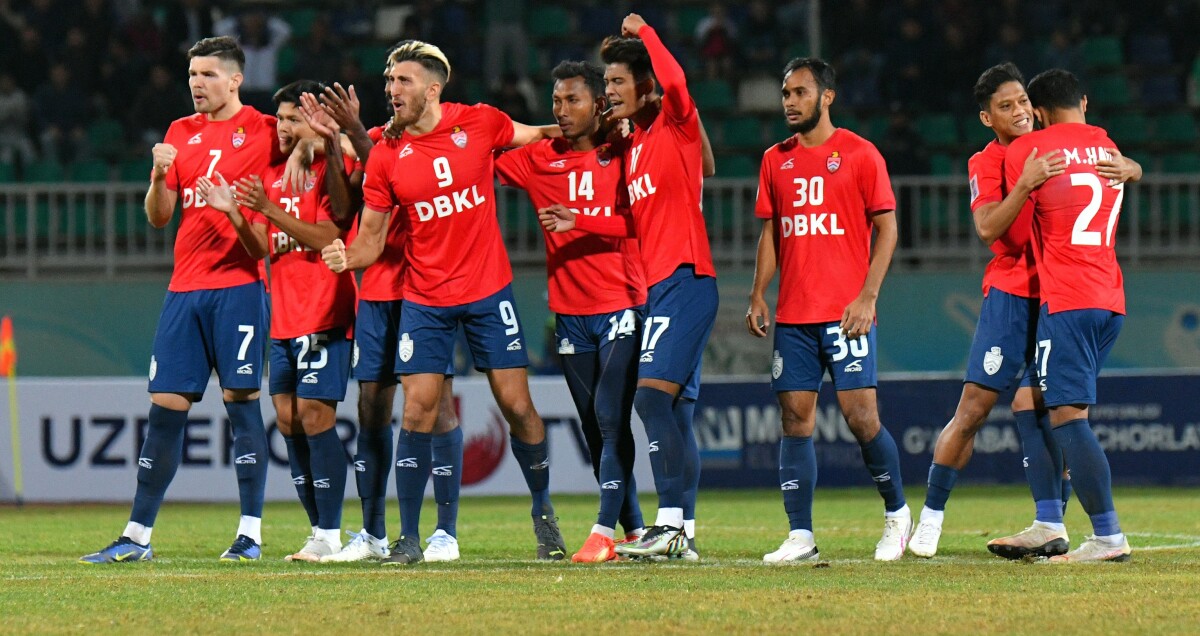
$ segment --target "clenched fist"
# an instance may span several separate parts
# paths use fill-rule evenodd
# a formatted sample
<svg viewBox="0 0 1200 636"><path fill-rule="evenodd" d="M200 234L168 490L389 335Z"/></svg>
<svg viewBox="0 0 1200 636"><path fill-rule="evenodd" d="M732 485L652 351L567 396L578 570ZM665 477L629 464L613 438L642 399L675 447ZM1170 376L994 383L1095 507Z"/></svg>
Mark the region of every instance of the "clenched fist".
<svg viewBox="0 0 1200 636"><path fill-rule="evenodd" d="M167 171L175 159L177 154L177 150L173 145L164 143L159 143L154 145L152 151L154 176L158 178L165 177Z"/></svg>
<svg viewBox="0 0 1200 636"><path fill-rule="evenodd" d="M341 238L334 239L332 243L323 248L321 254L323 260L329 269L335 273L341 273L347 270L347 262L346 247Z"/></svg>

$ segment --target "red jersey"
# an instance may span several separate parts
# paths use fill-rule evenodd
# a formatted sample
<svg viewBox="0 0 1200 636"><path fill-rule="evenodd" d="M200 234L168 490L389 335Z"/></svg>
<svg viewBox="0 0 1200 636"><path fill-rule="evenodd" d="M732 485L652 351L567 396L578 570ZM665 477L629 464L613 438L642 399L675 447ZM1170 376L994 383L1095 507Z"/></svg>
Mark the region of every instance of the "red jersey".
<svg viewBox="0 0 1200 636"><path fill-rule="evenodd" d="M254 222L267 224L271 264L271 337L275 339L290 339L336 328L352 329L355 317L356 287L352 272L335 274L326 267L319 252L303 245L270 222L262 214L254 214ZM284 163L279 163L268 168L263 179L269 200L300 220L312 224L334 220L324 183L325 173L328 165L324 155L317 155L312 166L313 175L305 182L305 191L301 196L283 189ZM350 169L353 161L347 158L345 169Z"/></svg>
<svg viewBox="0 0 1200 636"><path fill-rule="evenodd" d="M872 214L896 210L895 200L884 160L873 144L852 132L839 128L820 146L806 148L794 137L775 145L764 153L760 171L760 183L755 215L762 219L773 219L780 276L780 290L775 322L789 324L808 324L840 321L846 308L861 292L869 269L871 254Z"/></svg>
<svg viewBox="0 0 1200 636"><path fill-rule="evenodd" d="M982 286L984 296L994 287L1010 294L1026 298L1038 298L1038 280L1032 245L1029 240L1032 231L1033 217L1033 204L1029 199L1008 229L989 246L994 255L986 266ZM987 203L1000 203L1010 190L1006 182L1004 168L1006 148L994 139L981 151L972 156L968 162L969 181L971 197L970 210L974 213Z"/></svg>
<svg viewBox="0 0 1200 636"><path fill-rule="evenodd" d="M384 248L379 258L362 272L359 296L362 300L374 301L393 301L402 299L402 284L407 262L404 255L404 245L405 235L402 224L393 206L387 210L377 210L391 212ZM368 135L375 144L381 147L383 127L378 126L368 130Z"/></svg>
<svg viewBox="0 0 1200 636"><path fill-rule="evenodd" d="M364 205L382 213L399 206L397 217L407 232L404 252L409 266L404 274L403 298L428 306L455 306L471 303L497 292L512 281L511 268L499 229L494 198L493 151L511 143L515 132L511 118L495 108L480 104L472 106L443 102L441 120L434 130L416 137L405 131L398 140L385 140L371 152L364 180Z"/></svg>
<svg viewBox="0 0 1200 636"><path fill-rule="evenodd" d="M227 288L260 280L258 261L249 255L239 241L231 223L224 213L207 206L205 201L196 195L195 184L200 177L208 176L215 181L217 171L230 183L244 177L264 174L277 148L275 117L263 114L249 106L243 106L230 120L210 121L205 114L198 113L173 121L163 141L176 147L177 155L166 175L166 188L180 194L182 216L174 247L175 266L168 288L174 292Z"/></svg>
<svg viewBox="0 0 1200 636"><path fill-rule="evenodd" d="M636 239L612 238L575 229L564 233L545 232L547 259L549 309L555 313L573 315L586 315L606 313L644 304L646 300L646 283ZM565 139L546 140L506 152L496 160L496 169L502 183L526 190L535 209L561 202L577 214L593 216L629 215L628 204L623 194L622 161L607 144L597 149L583 152L573 151Z"/></svg>
<svg viewBox="0 0 1200 636"><path fill-rule="evenodd" d="M1062 123L1024 135L1011 144L1004 164L1008 186L1015 185L1025 158L1036 147L1040 153L1059 148L1066 161L1066 172L1048 180L1030 195L1034 208L1033 230L1035 257L1041 286L1040 297L1050 313L1079 309L1102 309L1125 314L1125 302L1122 273L1117 261L1115 250L1116 227L1124 194L1123 184L1111 186L1097 174L1094 163L1110 157L1106 149L1118 148L1103 129L1080 123Z"/></svg>
<svg viewBox="0 0 1200 636"><path fill-rule="evenodd" d="M642 26L638 34L646 46L657 79L664 91L660 112L649 127L635 130L625 160L628 193L631 201L635 232L642 252L647 282L651 286L667 278L682 265L692 264L697 275L715 276L701 204L703 175L701 138L698 111L688 91L683 71L650 26ZM595 232L601 227L581 217L577 227Z"/></svg>

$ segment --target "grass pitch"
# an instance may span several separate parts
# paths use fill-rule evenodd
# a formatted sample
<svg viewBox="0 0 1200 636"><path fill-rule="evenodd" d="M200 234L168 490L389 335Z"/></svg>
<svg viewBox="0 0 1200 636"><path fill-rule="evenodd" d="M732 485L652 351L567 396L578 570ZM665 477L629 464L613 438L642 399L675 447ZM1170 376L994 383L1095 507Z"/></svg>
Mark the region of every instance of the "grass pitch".
<svg viewBox="0 0 1200 636"><path fill-rule="evenodd" d="M462 501L459 527L462 561L392 569L368 564L320 565L284 562L281 557L301 546L308 529L298 503L269 504L264 519L264 561L247 564L219 564L215 558L232 541L238 513L235 505L167 504L158 519L154 540L157 562L106 566L81 565L75 559L108 544L125 525L128 505L0 507L0 632L276 633L614 633L1016 634L1193 633L1200 629L1200 489L1117 489L1116 502L1135 554L1130 563L1065 566L1003 561L984 550L987 539L1022 529L1033 514L1027 491L1016 487L959 488L951 499L939 554L929 561L907 555L900 563L873 563L873 547L883 526L879 497L869 489L819 489L814 513L822 563L764 567L761 555L776 548L788 530L779 495L775 491L701 492L698 538L703 560L699 563L614 563L599 565L536 562L527 500L516 498L469 498ZM595 497L558 497L554 499L569 550L579 547L594 520ZM1074 501L1067 519L1074 547L1091 529ZM357 501L347 501L345 527L360 519ZM427 501L423 529L431 533L435 512ZM923 492L913 487L907 495L917 511ZM642 505L652 519L654 496L645 496Z"/></svg>

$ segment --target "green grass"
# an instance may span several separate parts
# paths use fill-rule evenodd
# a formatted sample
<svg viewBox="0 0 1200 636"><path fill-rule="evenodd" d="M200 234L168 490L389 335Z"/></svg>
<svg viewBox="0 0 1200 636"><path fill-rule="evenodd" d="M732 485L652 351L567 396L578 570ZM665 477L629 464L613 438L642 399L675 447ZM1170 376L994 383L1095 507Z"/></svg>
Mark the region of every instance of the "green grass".
<svg viewBox="0 0 1200 636"><path fill-rule="evenodd" d="M960 488L952 498L938 557L879 564L870 559L883 522L877 494L865 489L818 489L815 516L823 563L767 568L759 560L786 536L786 521L777 491L702 492L698 536L703 559L699 564L614 563L596 566L536 562L526 499L474 498L463 500L459 533L462 561L394 569L365 564L319 565L282 562L283 555L300 547L308 529L297 504L271 504L264 517L265 560L250 564L220 564L215 558L231 541L238 513L235 505L167 504L158 520L154 540L157 562L108 566L80 565L74 559L107 544L124 525L129 507L102 505L0 507L0 632L251 633L263 632L405 633L698 633L931 634L1029 633L1033 634L1188 633L1200 627L1200 522L1198 489L1117 489L1116 500L1135 552L1130 563L1063 566L1003 561L985 551L986 540L1023 528L1033 508L1023 488ZM578 547L593 522L595 497L559 497L555 501L569 549ZM1077 544L1090 528L1075 503L1066 521ZM346 505L345 526L360 518L356 501ZM923 493L913 487L908 496L917 510ZM427 502L424 528L432 528L433 506ZM642 507L652 515L653 496L646 496Z"/></svg>

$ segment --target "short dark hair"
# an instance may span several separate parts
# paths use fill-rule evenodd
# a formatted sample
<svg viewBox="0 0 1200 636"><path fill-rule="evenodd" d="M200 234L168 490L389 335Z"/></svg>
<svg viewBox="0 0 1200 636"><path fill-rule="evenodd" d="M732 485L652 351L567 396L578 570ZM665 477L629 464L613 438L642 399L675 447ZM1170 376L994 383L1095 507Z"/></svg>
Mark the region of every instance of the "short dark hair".
<svg viewBox="0 0 1200 636"><path fill-rule="evenodd" d="M273 96L273 101L277 106L284 103L300 104L300 96L305 93L309 93L315 96L323 93L325 88L324 84L320 82L311 80L298 80L280 88Z"/></svg>
<svg viewBox="0 0 1200 636"><path fill-rule="evenodd" d="M593 99L605 96L605 83L603 70L595 64L583 61L562 61L552 70L551 75L554 80L559 81L578 77L582 78L583 82L592 93Z"/></svg>
<svg viewBox="0 0 1200 636"><path fill-rule="evenodd" d="M975 84L973 90L973 96L982 111L990 110L992 97L1003 84L1015 81L1024 86L1024 76L1013 62L1005 62L991 67L982 73Z"/></svg>
<svg viewBox="0 0 1200 636"><path fill-rule="evenodd" d="M450 64L447 57L437 46L418 40L403 40L392 46L387 53L387 66L390 67L395 64L408 61L416 62L428 71L438 77L443 85L447 84L451 73Z"/></svg>
<svg viewBox="0 0 1200 636"><path fill-rule="evenodd" d="M642 81L651 77L653 69L650 57L644 43L641 39L615 36L608 36L601 45L601 58L606 65L618 63L623 64L628 67L633 76L635 81Z"/></svg>
<svg viewBox="0 0 1200 636"><path fill-rule="evenodd" d="M245 54L235 38L227 36L205 38L200 40L188 50L187 55L188 60L198 57L216 57L221 60L235 62L239 71L243 70L245 66Z"/></svg>
<svg viewBox="0 0 1200 636"><path fill-rule="evenodd" d="M1032 105L1036 108L1059 109L1074 109L1079 107L1084 95L1080 82L1075 75L1063 69L1052 69L1043 72L1033 78L1027 87L1027 91Z"/></svg>
<svg viewBox="0 0 1200 636"><path fill-rule="evenodd" d="M802 68L810 70L821 93L827 90L836 90L836 74L832 66L822 59L815 57L806 57L804 58L794 58L788 62L783 71L783 75L785 78L790 74Z"/></svg>

